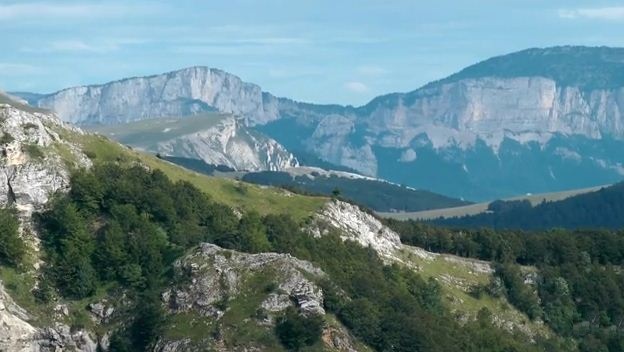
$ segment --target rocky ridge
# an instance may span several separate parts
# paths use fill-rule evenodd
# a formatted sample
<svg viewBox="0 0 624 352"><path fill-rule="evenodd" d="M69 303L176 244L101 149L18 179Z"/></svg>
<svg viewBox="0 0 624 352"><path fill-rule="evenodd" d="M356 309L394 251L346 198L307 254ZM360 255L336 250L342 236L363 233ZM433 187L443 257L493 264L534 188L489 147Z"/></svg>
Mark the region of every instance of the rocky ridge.
<svg viewBox="0 0 624 352"><path fill-rule="evenodd" d="M69 172L68 167L58 154L52 152L58 148L65 148L82 167L88 167L91 161L75 146L63 140L55 130L59 128L70 128L54 117L44 113L24 111L9 104L0 104L0 124L2 132L2 155L0 159L0 206L15 206L19 212L21 223L21 234L25 241L37 249L38 239L30 219L33 211L40 210L48 201L54 192L67 190L69 186ZM32 325L32 316L16 304L0 282L0 351L53 351L72 350L88 352L96 352L96 344L88 332L81 329L72 331L69 326L61 322L57 322L50 326L42 327Z"/></svg>
<svg viewBox="0 0 624 352"><path fill-rule="evenodd" d="M61 128L68 128L63 123L47 114L39 113L31 113L17 109L7 104L2 104L0 108L0 124L2 132L2 155L0 161L0 206L13 205L27 217L35 210L46 204L51 194L59 190L66 189L69 185L69 174L67 166L58 154L54 153L55 148L67 148L81 166L90 166L90 161L78 148L63 140L54 129Z"/></svg>
<svg viewBox="0 0 624 352"><path fill-rule="evenodd" d="M286 168L299 166L297 159L281 145L276 141L244 126L240 120L233 117L228 117L220 121L216 126L189 134L178 136L172 139L166 139L166 135L162 136L164 140L157 143L152 149L155 152L169 155L203 160L206 164L224 165L236 170L257 171L263 170L278 171Z"/></svg>

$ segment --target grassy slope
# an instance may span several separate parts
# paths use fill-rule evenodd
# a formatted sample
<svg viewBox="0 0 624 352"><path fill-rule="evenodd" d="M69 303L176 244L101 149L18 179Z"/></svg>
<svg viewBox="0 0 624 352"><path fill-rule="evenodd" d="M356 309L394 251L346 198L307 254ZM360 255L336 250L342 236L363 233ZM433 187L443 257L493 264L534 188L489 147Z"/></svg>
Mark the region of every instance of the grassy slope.
<svg viewBox="0 0 624 352"><path fill-rule="evenodd" d="M503 297L494 297L484 294L478 298L469 293L471 288L488 284L493 278L491 273L476 270L473 265L488 265L488 262L456 257L451 255L438 255L433 258L423 258L411 252L409 246L405 246L401 258L404 262L413 267L425 278L434 278L442 287L444 302L450 310L456 314L460 320L473 319L482 308L487 308L496 318L497 322L509 329L519 330L530 335L552 336L552 331L542 323L530 320L527 316L516 309ZM534 270L528 267L524 269L528 271Z"/></svg>
<svg viewBox="0 0 624 352"><path fill-rule="evenodd" d="M233 180L207 176L188 170L145 153L127 148L102 136L91 134L82 135L65 130L57 129L63 138L77 144L95 161L117 161L130 164L134 162L140 162L154 169L160 170L173 180L188 181L212 197L215 201L223 203L242 211L256 211L262 214L277 213L289 214L300 220L307 218L316 211L328 200L324 197L314 197L298 195L276 188L257 186ZM67 154L62 149L58 152Z"/></svg>

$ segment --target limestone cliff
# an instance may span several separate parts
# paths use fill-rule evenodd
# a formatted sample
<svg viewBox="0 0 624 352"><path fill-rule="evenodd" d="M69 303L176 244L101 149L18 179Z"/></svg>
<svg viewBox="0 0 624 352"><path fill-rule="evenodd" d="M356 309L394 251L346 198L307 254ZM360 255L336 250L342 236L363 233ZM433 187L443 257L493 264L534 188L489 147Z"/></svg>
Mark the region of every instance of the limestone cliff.
<svg viewBox="0 0 624 352"><path fill-rule="evenodd" d="M32 211L41 210L55 192L68 190L69 184L69 167L57 151L61 148L70 154L79 167L89 167L90 161L78 148L60 137L56 130L71 128L52 116L44 113L23 110L20 103L14 104L0 103L0 137L2 154L0 158L0 206L15 206L19 212L21 223L21 236L36 249L38 239L32 237L36 230L31 226ZM45 327L38 324L28 312L15 303L5 290L3 285L0 281L0 351L53 351L72 350L88 352L96 352L96 344L88 332L81 329L71 331L70 327L59 320ZM82 133L76 129L73 133Z"/></svg>
<svg viewBox="0 0 624 352"><path fill-rule="evenodd" d="M307 104L276 97L223 71L201 67L194 67L151 77L131 78L96 86L75 87L44 96L24 95L38 106L53 109L65 120L85 124L108 124L173 115L186 115L215 110L244 117L247 125L256 127L290 150L305 151L332 163L349 167L369 176L375 176L444 194L476 200L584 187L618 181L624 174L624 161L617 152L624 144L624 50L615 48L555 47L543 49L531 49L485 60L448 77L410 92L380 96L361 107Z"/></svg>

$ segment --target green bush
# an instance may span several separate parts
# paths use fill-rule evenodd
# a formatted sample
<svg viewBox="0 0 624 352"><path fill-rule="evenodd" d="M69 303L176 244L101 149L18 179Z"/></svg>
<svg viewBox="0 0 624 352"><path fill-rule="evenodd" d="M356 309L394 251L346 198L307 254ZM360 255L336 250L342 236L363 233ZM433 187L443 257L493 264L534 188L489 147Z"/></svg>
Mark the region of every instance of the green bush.
<svg viewBox="0 0 624 352"><path fill-rule="evenodd" d="M16 211L13 209L0 209L0 262L7 265L16 266L21 263L26 251L26 247L19 235L19 222L16 215Z"/></svg>
<svg viewBox="0 0 624 352"><path fill-rule="evenodd" d="M13 136L7 132L5 132L0 138L0 144L5 145L10 143L14 141L15 140Z"/></svg>
<svg viewBox="0 0 624 352"><path fill-rule="evenodd" d="M321 316L313 315L308 317L301 315L294 307L289 307L283 315L278 320L275 328L276 334L282 343L288 350L297 351L306 346L312 346L320 340L324 322Z"/></svg>
<svg viewBox="0 0 624 352"><path fill-rule="evenodd" d="M37 160L42 159L45 157L45 153L43 151L38 145L32 144L28 144L26 145L25 145L23 150L31 157L29 158L35 159Z"/></svg>
<svg viewBox="0 0 624 352"><path fill-rule="evenodd" d="M27 123L22 126L22 127L24 131L27 131L31 129L36 129L38 126L36 124L32 123Z"/></svg>

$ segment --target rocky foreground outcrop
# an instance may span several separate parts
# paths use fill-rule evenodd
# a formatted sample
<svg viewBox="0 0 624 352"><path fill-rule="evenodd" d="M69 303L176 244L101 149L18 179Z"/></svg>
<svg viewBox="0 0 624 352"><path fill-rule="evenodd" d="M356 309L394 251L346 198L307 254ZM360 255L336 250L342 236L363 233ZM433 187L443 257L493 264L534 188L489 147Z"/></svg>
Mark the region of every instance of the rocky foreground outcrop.
<svg viewBox="0 0 624 352"><path fill-rule="evenodd" d="M72 331L69 326L61 323L57 323L51 326L41 328L33 326L29 321L33 318L24 309L17 305L7 293L0 282L0 351L15 352L47 352L70 351L93 352L97 352L97 344L87 332L81 329L76 331Z"/></svg>
<svg viewBox="0 0 624 352"><path fill-rule="evenodd" d="M225 312L220 306L224 299L234 299L244 291L247 280L258 274L266 274L271 290L260 306L271 313L277 313L294 304L305 314L324 314L322 289L308 277L318 280L325 277L324 273L309 262L297 259L288 254L267 253L249 254L228 250L212 244L203 243L194 252L175 263L176 275L187 278L187 282L163 294L163 299L174 313L193 311L203 316L208 316L217 319L221 318Z"/></svg>
<svg viewBox="0 0 624 352"><path fill-rule="evenodd" d="M69 167L57 152L62 147L75 166L88 167L90 162L80 149L60 137L58 131L64 129L73 130L53 116L45 113L24 110L9 104L0 104L0 206L15 206L19 213L21 224L21 232L24 240L36 247L37 237L30 238L36 233L29 222L33 211L40 210L49 200L52 194L58 191L68 190L70 179ZM96 352L96 344L90 335L84 330L71 331L70 327L60 322L42 327L35 323L32 316L25 310L17 305L0 282L0 351L55 351L72 350L88 352ZM73 133L81 133L78 129Z"/></svg>
<svg viewBox="0 0 624 352"><path fill-rule="evenodd" d="M163 293L162 298L171 315L184 317L187 322L178 322L167 328L171 330L181 329L180 325L200 324L206 320L205 333L200 336L179 338L164 336L157 344L156 351L191 351L210 348L220 351L257 351L264 350L261 339L252 345L241 344L235 337L233 342L229 336L236 333L237 327L229 326L227 322L233 314L248 313L244 320L235 324L249 325L260 334L264 333L271 334L277 317L289 307L296 307L302 315L324 315L323 300L323 292L319 285L319 281L326 278L326 274L309 262L297 259L288 254L267 253L251 254L224 249L212 244L204 243L191 253L175 263L175 275L180 283ZM323 335L326 345L336 351L356 351L353 338L344 327L335 323L326 325Z"/></svg>
<svg viewBox="0 0 624 352"><path fill-rule="evenodd" d="M27 217L35 210L47 203L50 195L59 190L67 189L69 185L69 175L68 166L56 151L62 148L72 155L72 160L80 166L90 166L90 161L78 148L60 137L57 131L63 128L69 128L57 119L47 114L34 112L29 112L15 108L7 104L1 104L0 109L1 150L0 163L0 206L13 205Z"/></svg>

